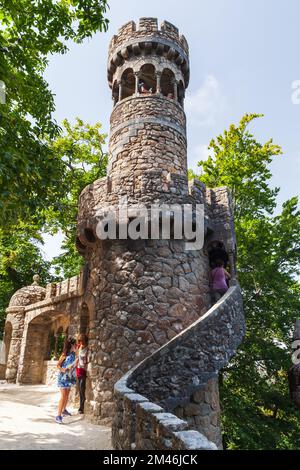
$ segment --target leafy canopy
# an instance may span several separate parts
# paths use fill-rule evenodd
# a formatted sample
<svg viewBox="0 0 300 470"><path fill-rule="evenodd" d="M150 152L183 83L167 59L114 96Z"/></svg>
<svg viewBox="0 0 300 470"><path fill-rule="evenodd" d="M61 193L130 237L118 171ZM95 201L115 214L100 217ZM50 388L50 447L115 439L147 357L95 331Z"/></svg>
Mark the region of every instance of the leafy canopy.
<svg viewBox="0 0 300 470"><path fill-rule="evenodd" d="M300 273L299 265L300 257L300 213L298 209L298 198L294 197L285 202L280 213L275 216L276 199L279 189L270 188L271 173L269 167L270 163L281 154L281 149L270 140L263 145L251 134L248 128L261 115L249 114L244 116L237 126L233 125L210 144L211 157L198 163L202 169L201 180L211 187L226 185L231 189L233 200L238 251L238 265L239 281L243 292L244 306L247 324L246 337L237 354L228 368L223 373L221 391L223 414L224 446L230 449L297 449L300 445L300 425L298 411L293 407L288 393L287 372L291 364L291 353L289 348L294 321L300 312L300 287L297 277Z"/></svg>
<svg viewBox="0 0 300 470"><path fill-rule="evenodd" d="M44 208L61 197L66 188L62 183L64 167L46 143L46 138L53 138L59 135L59 128L51 116L54 110L54 98L43 76L50 54L67 52L66 41L81 42L97 31L107 31L108 20L104 18L108 6L106 0L0 0L0 79L6 84L6 104L0 104L0 214L0 225L16 225L18 220L30 217L40 220L39 209Z"/></svg>

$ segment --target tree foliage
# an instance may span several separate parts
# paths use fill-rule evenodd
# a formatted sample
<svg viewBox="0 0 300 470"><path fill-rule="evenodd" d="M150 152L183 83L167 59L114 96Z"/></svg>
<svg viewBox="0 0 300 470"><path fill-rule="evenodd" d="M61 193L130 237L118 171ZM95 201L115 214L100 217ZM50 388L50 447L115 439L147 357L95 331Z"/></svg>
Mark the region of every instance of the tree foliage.
<svg viewBox="0 0 300 470"><path fill-rule="evenodd" d="M293 406L288 393L287 372L291 364L291 354L290 347L292 328L300 310L300 287L296 277L300 274L299 264L300 258L300 216L297 197L293 197L284 204L280 213L275 216L276 198L279 190L270 188L271 173L268 165L281 154L281 149L270 140L264 144L259 143L248 129L249 125L261 115L245 115L238 126L233 125L210 144L211 155L208 160L199 162L202 169L201 179L210 187L226 185L231 189L233 198L238 251L238 267L239 281L242 287L247 325L246 337L236 356L223 375L221 390L223 413L224 442L227 449L297 449L300 445L300 430L299 413Z"/></svg>
<svg viewBox="0 0 300 470"><path fill-rule="evenodd" d="M66 40L81 42L98 30L107 30L108 20L104 18L107 8L107 0L0 0L0 79L6 84L6 104L0 104L0 210L2 215L0 225L15 225L17 221L30 217L40 220L39 208L44 208L64 194L65 186L61 184L64 168L46 143L46 138L53 138L59 135L59 128L51 116L54 110L54 98L43 76L50 54L67 52Z"/></svg>
<svg viewBox="0 0 300 470"><path fill-rule="evenodd" d="M17 290L32 283L33 274L39 274L43 285L48 282L53 281L54 277L50 273L51 264L44 259L41 249L43 241L38 228L33 225L24 222L19 224L18 228L11 232L0 230L0 339L4 329L4 323L6 315L5 311L8 306L12 294Z"/></svg>
<svg viewBox="0 0 300 470"><path fill-rule="evenodd" d="M105 144L106 135L100 132L102 125L99 123L92 125L84 123L81 119L77 118L75 124L71 125L68 120L64 120L63 125L63 131L60 136L50 142L51 149L55 156L64 165L64 176L63 181L67 190L61 199L54 204L48 207L45 213L46 225L45 227L48 232L55 233L60 230L65 236L62 248L63 253L52 261L57 275L62 275L68 277L78 274L83 261L82 257L78 253L75 246L76 225L78 206L78 199L81 192L87 185L106 175L107 155L103 148Z"/></svg>
<svg viewBox="0 0 300 470"><path fill-rule="evenodd" d="M41 284L70 277L79 273L83 260L76 250L75 243L76 224L79 194L85 187L106 173L107 155L103 149L105 142L106 135L101 133L101 124L89 125L78 118L73 126L66 119L62 124L61 134L47 143L56 160L64 169L62 173L60 184L65 188L64 194L42 211L40 209L41 219L35 224L30 217L28 222L19 221L14 230L0 229L0 338L3 331L5 315L5 310L13 293L20 288L32 283L32 276L37 273L41 278ZM56 234L59 230L64 236L61 254L50 262L46 261L43 252L43 233Z"/></svg>

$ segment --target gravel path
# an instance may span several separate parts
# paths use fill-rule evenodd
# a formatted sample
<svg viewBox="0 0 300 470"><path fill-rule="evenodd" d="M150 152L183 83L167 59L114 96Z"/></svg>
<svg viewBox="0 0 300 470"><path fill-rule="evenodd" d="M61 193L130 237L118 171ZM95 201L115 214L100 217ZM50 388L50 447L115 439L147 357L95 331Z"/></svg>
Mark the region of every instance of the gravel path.
<svg viewBox="0 0 300 470"><path fill-rule="evenodd" d="M90 424L85 421L83 415L78 415L71 407L69 411L74 411L74 416L64 418L64 425L57 424L54 420L59 394L57 388L50 387L43 385L28 385L0 384L0 450L52 449L75 449L79 450L88 449L94 450L101 449L111 449L111 428Z"/></svg>

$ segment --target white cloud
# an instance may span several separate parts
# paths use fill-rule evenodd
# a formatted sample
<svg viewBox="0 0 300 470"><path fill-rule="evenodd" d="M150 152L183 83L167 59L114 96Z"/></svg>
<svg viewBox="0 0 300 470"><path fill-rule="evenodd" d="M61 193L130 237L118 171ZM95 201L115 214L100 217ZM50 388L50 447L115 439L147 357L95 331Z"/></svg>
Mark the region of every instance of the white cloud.
<svg viewBox="0 0 300 470"><path fill-rule="evenodd" d="M190 94L187 94L185 102L185 108L188 120L192 125L201 126L209 126L211 127L215 125L219 117L223 115L227 108L226 98L223 94L221 84L214 75L207 75L202 86L195 92Z"/></svg>

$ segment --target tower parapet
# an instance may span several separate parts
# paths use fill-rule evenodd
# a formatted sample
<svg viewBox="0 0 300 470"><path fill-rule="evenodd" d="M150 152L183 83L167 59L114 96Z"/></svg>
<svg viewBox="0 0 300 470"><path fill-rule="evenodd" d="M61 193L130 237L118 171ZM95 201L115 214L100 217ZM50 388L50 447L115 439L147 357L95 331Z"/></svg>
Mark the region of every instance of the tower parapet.
<svg viewBox="0 0 300 470"><path fill-rule="evenodd" d="M188 85L189 77L189 50L186 38L182 35L180 35L177 27L167 21L162 22L160 29L158 27L158 20L155 18L140 18L138 27L134 21L128 22L120 28L117 34L112 37L109 48L108 73L108 79L111 87L113 83L113 77L117 68L132 57L142 55L143 53L148 55L152 53L158 57L165 58L175 63L181 70L185 77L186 86Z"/></svg>

